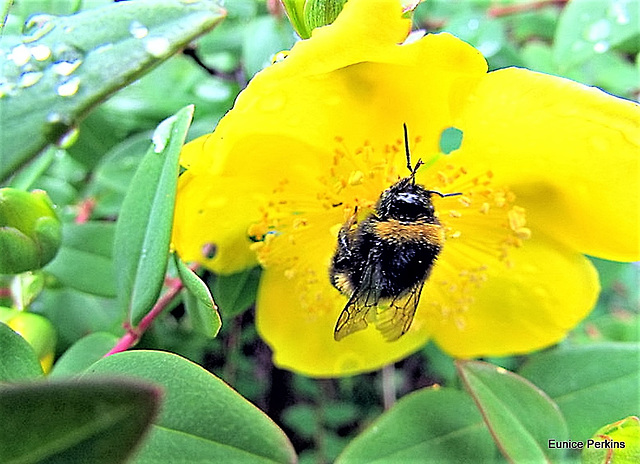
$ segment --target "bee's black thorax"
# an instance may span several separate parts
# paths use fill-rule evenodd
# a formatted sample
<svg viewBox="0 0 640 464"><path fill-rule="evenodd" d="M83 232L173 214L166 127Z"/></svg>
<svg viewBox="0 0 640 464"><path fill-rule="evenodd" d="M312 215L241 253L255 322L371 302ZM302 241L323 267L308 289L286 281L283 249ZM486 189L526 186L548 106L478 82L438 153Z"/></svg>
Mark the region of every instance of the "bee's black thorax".
<svg viewBox="0 0 640 464"><path fill-rule="evenodd" d="M436 217L430 196L430 192L420 185L415 184L412 177L406 177L393 185L382 194L372 214L356 225L355 217L341 228L338 244L338 248L333 258L331 273L333 285L344 293L361 286L364 277L375 286L374 292L377 298L386 299L401 296L415 285L426 279L441 249L444 240L441 227ZM363 275L368 268L372 275L367 276Z"/></svg>

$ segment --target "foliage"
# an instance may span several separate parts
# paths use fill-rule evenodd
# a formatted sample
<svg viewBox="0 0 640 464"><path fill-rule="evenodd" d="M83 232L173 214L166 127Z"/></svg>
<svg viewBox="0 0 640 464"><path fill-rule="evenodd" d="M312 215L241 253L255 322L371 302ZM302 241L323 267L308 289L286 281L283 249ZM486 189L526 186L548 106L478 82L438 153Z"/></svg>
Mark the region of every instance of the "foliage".
<svg viewBox="0 0 640 464"><path fill-rule="evenodd" d="M27 276L0 276L0 306L40 315L53 324L57 333L56 362L44 382L41 353L5 325L0 323L0 462L63 462L195 462L352 462L569 461L578 460L580 449L552 449L548 441L587 441L599 428L640 412L640 353L638 265L594 260L604 287L598 304L590 316L559 346L526 356L455 362L432 345L381 372L340 379L312 379L278 369L271 364L269 348L256 336L251 309L261 272L257 269L222 277L190 268L168 250L179 152L184 141L211 131L253 74L269 64L273 54L290 47L296 38L283 13L257 0L228 1L225 20L216 1L141 0L111 4L108 0L23 2L4 0L5 18L0 46L0 118L1 124L0 187L47 191L63 224L62 244L54 261ZM638 96L639 17L633 0L553 2L429 0L414 13L414 26L431 31L450 31L483 52L492 69L515 65L567 77L629 99ZM25 20L29 25L26 38L20 36ZM137 343L137 349L119 353Z"/></svg>

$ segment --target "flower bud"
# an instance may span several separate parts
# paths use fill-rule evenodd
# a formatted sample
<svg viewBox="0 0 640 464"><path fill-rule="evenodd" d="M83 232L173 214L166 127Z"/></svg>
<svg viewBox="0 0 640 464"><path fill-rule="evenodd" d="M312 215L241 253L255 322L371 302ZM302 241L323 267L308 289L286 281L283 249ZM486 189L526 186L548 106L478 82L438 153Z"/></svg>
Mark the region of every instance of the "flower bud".
<svg viewBox="0 0 640 464"><path fill-rule="evenodd" d="M598 430L593 437L588 439L582 452L582 464L615 464L636 463L640 462L640 418L635 416L631 416L619 421L605 426Z"/></svg>
<svg viewBox="0 0 640 464"><path fill-rule="evenodd" d="M33 313L22 311L12 308L0 307L0 321L4 323L21 336L32 346L41 364L42 368L45 373L49 372L52 366L54 358L56 341L56 332L50 321L43 316Z"/></svg>
<svg viewBox="0 0 640 464"><path fill-rule="evenodd" d="M302 39L306 39L311 37L311 33L315 28L330 24L334 21L342 10L347 0L281 0L287 14L295 30ZM398 4L402 6L402 12L407 13L412 12L422 0L403 0Z"/></svg>
<svg viewBox="0 0 640 464"><path fill-rule="evenodd" d="M301 38L306 39L310 37L313 29L332 23L338 15L346 2L346 0L282 0L283 5L294 28Z"/></svg>
<svg viewBox="0 0 640 464"><path fill-rule="evenodd" d="M40 268L53 259L60 247L62 235L62 226L56 215L52 204L45 191L37 190L27 192L11 188L1 188L0 193L0 274L15 274Z"/></svg>

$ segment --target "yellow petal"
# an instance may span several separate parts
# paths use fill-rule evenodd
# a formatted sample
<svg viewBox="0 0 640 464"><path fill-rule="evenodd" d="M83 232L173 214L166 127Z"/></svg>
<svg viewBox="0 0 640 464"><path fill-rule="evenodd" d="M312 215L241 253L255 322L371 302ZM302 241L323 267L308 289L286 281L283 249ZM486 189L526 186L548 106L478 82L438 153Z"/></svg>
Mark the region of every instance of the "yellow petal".
<svg viewBox="0 0 640 464"><path fill-rule="evenodd" d="M200 137L184 147L182 162L190 168L180 176L175 212L173 235L173 245L183 260L199 262L218 273L232 273L257 264L255 252L251 250L252 242L248 229L250 225L260 220L268 197L279 184L288 179L300 189L313 185L315 173L322 158L314 148L292 139L283 139L275 136L255 135L243 137L225 151L211 151L209 146L215 136ZM291 160L290 154L300 152L309 153L309 159ZM236 160L221 167L227 157Z"/></svg>
<svg viewBox="0 0 640 464"><path fill-rule="evenodd" d="M460 320L433 317L428 321L434 334L434 340L443 350L456 357L499 356L525 353L559 342L580 321L587 315L595 303L599 292L597 273L588 259L552 239L546 239L534 232L534 237L526 242L524 246L510 251L511 266L491 267L487 270L488 278L475 294L473 303Z"/></svg>
<svg viewBox="0 0 640 464"><path fill-rule="evenodd" d="M307 303L301 300L306 296L294 291L297 283L282 277L282 274L268 269L262 274L257 303L257 327L260 335L274 351L274 363L280 367L315 377L332 377L350 375L378 369L389 363L400 360L418 349L425 344L429 336L427 331L414 331L406 334L395 342L386 342L374 327L353 334L338 342L333 339L333 332L338 316L347 300L330 287L325 267L321 276L325 279L325 292L322 296L333 302L329 310L323 310L326 302L322 302L315 308L310 310Z"/></svg>
<svg viewBox="0 0 640 464"><path fill-rule="evenodd" d="M458 109L477 80L484 76L486 63L479 53L467 44L447 34L431 35L417 43L400 46L408 31L408 20L402 19L400 3L393 0L372 2L352 0L345 13L347 20L340 19L329 28L317 30L312 40L299 42L284 61L273 65L257 75L240 95L233 109L221 121L213 134L193 141L184 148L180 162L189 170L180 177L173 242L183 259L200 261L217 272L234 272L255 262L249 249L251 244L246 232L249 226L260 219L264 200L282 182L298 182L301 189L312 191L311 186L342 147L357 147L368 141L380 147L401 138L402 123L408 122L413 139L420 137L420 149L427 157L437 152L441 130L451 125L452 107ZM214 244L218 254L212 259L202 259L202 248ZM399 167L405 169L402 157L397 157ZM334 53L338 43L342 53ZM344 144L335 143L338 136Z"/></svg>
<svg viewBox="0 0 640 464"><path fill-rule="evenodd" d="M475 90L456 124L464 133L462 147L456 156L469 168L484 166L493 170L496 181L508 185L517 195L519 204L526 209L528 223L583 253L612 260L631 261L640 259L640 112L638 105L567 80L522 69L510 68L490 73Z"/></svg>

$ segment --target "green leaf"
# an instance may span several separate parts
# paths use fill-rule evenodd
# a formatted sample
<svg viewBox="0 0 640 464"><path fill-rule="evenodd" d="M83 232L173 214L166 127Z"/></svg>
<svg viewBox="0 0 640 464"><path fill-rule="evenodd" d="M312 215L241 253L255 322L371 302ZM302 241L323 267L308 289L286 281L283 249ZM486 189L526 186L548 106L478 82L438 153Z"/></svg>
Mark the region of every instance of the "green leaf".
<svg viewBox="0 0 640 464"><path fill-rule="evenodd" d="M586 61L595 55L604 53L629 39L637 37L639 33L638 26L640 19L640 14L637 3L626 0L606 0L595 2L591 0L573 0L566 5L560 17L554 41L554 58L560 72L565 72L570 68Z"/></svg>
<svg viewBox="0 0 640 464"><path fill-rule="evenodd" d="M186 289L186 293L184 296L185 306L194 330L210 338L214 338L218 333L222 324L218 309L214 302L207 286L175 253L174 259L180 278Z"/></svg>
<svg viewBox="0 0 640 464"><path fill-rule="evenodd" d="M245 27L245 34L243 46L244 66L248 76L252 76L270 64L272 56L280 51L289 49L295 41L293 31L289 22L283 18L279 18L272 16L264 16L254 20Z"/></svg>
<svg viewBox="0 0 640 464"><path fill-rule="evenodd" d="M11 187L22 190L31 190L34 183L49 167L54 161L56 154L59 149L51 147L46 150L38 157L33 160L12 178L8 184Z"/></svg>
<svg viewBox="0 0 640 464"><path fill-rule="evenodd" d="M94 171L87 190L87 196L99 199L95 206L94 214L99 217L113 217L119 214L122 203L141 160L148 148L151 132L144 131L131 136L111 148L102 158Z"/></svg>
<svg viewBox="0 0 640 464"><path fill-rule="evenodd" d="M187 106L160 124L152 137L153 143L142 160L123 203L116 230L114 248L114 255L119 298L122 307L127 313L131 323L135 325L154 304L159 296L167 266L178 175L178 159L193 113L193 106Z"/></svg>
<svg viewBox="0 0 640 464"><path fill-rule="evenodd" d="M129 84L200 36L213 28L226 14L217 1L209 0L190 2L175 0L138 0L134 2L119 2L100 8L65 17L39 15L27 22L23 37L5 35L0 43L0 66L3 70L5 79L0 96L0 181L12 173L50 143L64 143L89 111L119 89Z"/></svg>
<svg viewBox="0 0 640 464"><path fill-rule="evenodd" d="M37 382L22 385L0 386L0 460L3 464L68 463L117 464L125 461L140 440L155 414L158 407L160 392L154 387L143 383L121 380L93 379L89 380Z"/></svg>
<svg viewBox="0 0 640 464"><path fill-rule="evenodd" d="M108 222L99 222L95 221L82 224L63 224L63 243L56 257L44 270L54 275L62 284L86 293L108 297L115 297L116 293L114 264L111 258L115 232L115 224Z"/></svg>
<svg viewBox="0 0 640 464"><path fill-rule="evenodd" d="M115 298L107 298L89 294L65 287L57 288L53 287L43 291L35 301L31 304L30 309L34 312L45 315L57 329L58 333L57 349L59 352L67 348L78 340L90 333L104 331L120 330L124 321L124 316L119 310Z"/></svg>
<svg viewBox="0 0 640 464"><path fill-rule="evenodd" d="M571 439L585 441L601 426L631 415L637 415L640 404L640 343L602 343L595 345L579 346L563 348L531 356L525 365L520 369L519 374L533 382L547 393L556 403L566 418Z"/></svg>
<svg viewBox="0 0 640 464"><path fill-rule="evenodd" d="M216 296L216 301L222 312L225 316L230 317L240 314L251 306L256 300L256 296L261 272L260 268L257 267L234 274L228 275L217 275L212 285L212 291Z"/></svg>
<svg viewBox="0 0 640 464"><path fill-rule="evenodd" d="M4 323L0 323L0 382L13 382L21 380L33 379L43 375L41 365L34 350L28 342Z"/></svg>
<svg viewBox="0 0 640 464"><path fill-rule="evenodd" d="M445 388L429 388L412 393L399 400L396 405L384 414L348 445L337 459L336 464L365 463L437 462L491 462L498 454L480 414L469 397L464 392Z"/></svg>
<svg viewBox="0 0 640 464"><path fill-rule="evenodd" d="M488 363L473 361L456 361L456 365L464 384L476 403L503 454L512 462L555 462L562 459L564 450L550 449L548 443L550 439L567 440L567 426L557 406L545 393L528 381L504 369Z"/></svg>
<svg viewBox="0 0 640 464"><path fill-rule="evenodd" d="M68 349L64 353L55 363L49 377L51 378L62 377L66 377L78 374L84 371L94 363L100 359L115 346L119 338L110 333L104 332L97 332L88 335L79 340Z"/></svg>
<svg viewBox="0 0 640 464"><path fill-rule="evenodd" d="M292 446L282 431L263 413L243 398L222 381L199 366L172 353L137 350L128 352L118 353L102 359L89 368L84 378L96 375L130 375L153 382L162 386L165 393L165 399L159 416L154 423L150 436L137 456L136 463L172 463L205 462L257 463L264 462L290 463L296 460Z"/></svg>

